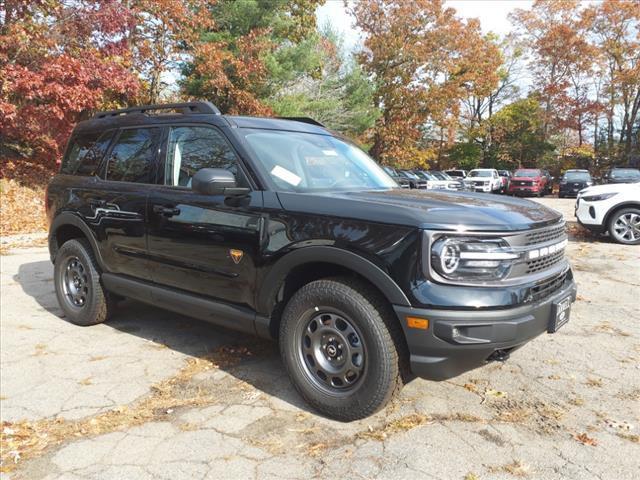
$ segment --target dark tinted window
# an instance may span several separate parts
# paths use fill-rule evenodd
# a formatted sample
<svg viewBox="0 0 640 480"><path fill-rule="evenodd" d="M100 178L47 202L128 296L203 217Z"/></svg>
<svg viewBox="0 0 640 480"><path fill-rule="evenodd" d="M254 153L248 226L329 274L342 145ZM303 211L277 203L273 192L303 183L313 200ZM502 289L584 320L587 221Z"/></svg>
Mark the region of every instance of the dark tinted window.
<svg viewBox="0 0 640 480"><path fill-rule="evenodd" d="M620 168L611 170L610 176L613 178L640 178L640 170L634 169L628 169Z"/></svg>
<svg viewBox="0 0 640 480"><path fill-rule="evenodd" d="M564 176L565 180L570 181L591 181L591 177L589 173L587 172L566 172Z"/></svg>
<svg viewBox="0 0 640 480"><path fill-rule="evenodd" d="M107 180L122 181L142 183L154 183L154 163L160 141L161 129L157 128L140 128L123 130L110 153L107 174Z"/></svg>
<svg viewBox="0 0 640 480"><path fill-rule="evenodd" d="M239 186L247 186L247 183L238 165L237 157L224 137L215 128L191 126L187 127L175 127L171 129L167 151L167 160L165 164L164 179L164 185L191 187L192 178L198 170L205 168L218 168L230 170L236 177Z"/></svg>

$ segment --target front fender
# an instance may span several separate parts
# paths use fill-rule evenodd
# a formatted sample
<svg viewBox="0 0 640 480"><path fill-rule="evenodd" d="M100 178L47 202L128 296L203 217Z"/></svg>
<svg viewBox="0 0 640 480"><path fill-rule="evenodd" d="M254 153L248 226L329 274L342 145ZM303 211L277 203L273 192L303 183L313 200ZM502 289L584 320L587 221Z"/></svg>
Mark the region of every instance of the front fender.
<svg viewBox="0 0 640 480"><path fill-rule="evenodd" d="M321 262L333 264L351 270L365 278L378 288L385 296L390 303L397 305L410 306L410 302L405 294L392 278L379 267L370 261L352 252L334 247L326 246L310 246L297 249L283 256L273 266L262 282L263 287L259 293L257 302L258 312L264 315L269 315L275 305L278 292L283 281L293 269L304 264L309 264Z"/></svg>

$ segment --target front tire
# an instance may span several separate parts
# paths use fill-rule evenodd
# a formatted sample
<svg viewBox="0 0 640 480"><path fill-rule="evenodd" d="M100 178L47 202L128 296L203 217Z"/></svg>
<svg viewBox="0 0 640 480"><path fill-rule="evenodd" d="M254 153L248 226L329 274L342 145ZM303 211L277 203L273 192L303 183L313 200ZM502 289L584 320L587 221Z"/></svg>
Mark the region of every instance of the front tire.
<svg viewBox="0 0 640 480"><path fill-rule="evenodd" d="M321 279L310 283L296 292L284 309L281 323L279 340L282 359L294 386L305 400L318 411L332 418L343 421L350 421L367 417L383 407L402 386L401 365L406 357L404 339L393 311L383 298L370 286L357 280L344 278Z"/></svg>
<svg viewBox="0 0 640 480"><path fill-rule="evenodd" d="M76 325L87 326L103 323L113 311L114 303L102 286L100 280L100 275L93 251L88 241L81 239L73 239L64 243L57 252L54 267L54 282L57 299L68 320Z"/></svg>
<svg viewBox="0 0 640 480"><path fill-rule="evenodd" d="M634 208L626 208L614 213L609 222L608 230L612 238L618 243L630 245L636 245L640 244L640 209Z"/></svg>

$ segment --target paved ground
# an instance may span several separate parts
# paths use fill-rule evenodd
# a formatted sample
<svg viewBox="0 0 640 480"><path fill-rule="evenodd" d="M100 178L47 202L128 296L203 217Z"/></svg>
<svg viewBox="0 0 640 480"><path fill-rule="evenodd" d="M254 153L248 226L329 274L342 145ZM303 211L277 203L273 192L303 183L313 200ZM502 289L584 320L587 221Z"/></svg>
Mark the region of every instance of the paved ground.
<svg viewBox="0 0 640 480"><path fill-rule="evenodd" d="M125 302L112 322L89 328L76 327L61 319L52 288L52 270L45 248L15 249L1 257L1 398L3 466L7 477L22 479L103 479L348 478L426 478L447 479L530 478L637 479L640 453L640 309L637 297L640 290L640 247L626 247L578 236L568 245L580 291L570 323L555 335L543 335L519 351L505 364L492 364L441 384L417 379L405 387L399 400L374 417L348 424L330 421L311 412L293 390L282 370L275 345L132 302ZM570 212L574 202L544 199L545 203Z"/></svg>

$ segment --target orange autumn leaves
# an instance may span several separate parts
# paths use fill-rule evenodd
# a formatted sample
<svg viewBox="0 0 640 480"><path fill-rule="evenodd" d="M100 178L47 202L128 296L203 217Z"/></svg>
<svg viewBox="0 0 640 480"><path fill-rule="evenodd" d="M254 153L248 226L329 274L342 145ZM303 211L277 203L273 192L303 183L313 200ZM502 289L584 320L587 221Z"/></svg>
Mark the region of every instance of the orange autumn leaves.
<svg viewBox="0 0 640 480"><path fill-rule="evenodd" d="M383 112L375 127L372 154L384 162L399 166L426 165L434 152L421 144L421 127L429 122L445 123L458 117L461 99L473 94L486 95L496 86L501 58L497 46L482 36L478 21L464 21L455 15L455 10L446 8L442 0L417 0L410 2L399 0L364 0L354 4L351 10L356 19L356 24L366 35L363 51L358 59L376 83L376 102Z"/></svg>

